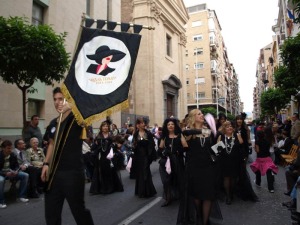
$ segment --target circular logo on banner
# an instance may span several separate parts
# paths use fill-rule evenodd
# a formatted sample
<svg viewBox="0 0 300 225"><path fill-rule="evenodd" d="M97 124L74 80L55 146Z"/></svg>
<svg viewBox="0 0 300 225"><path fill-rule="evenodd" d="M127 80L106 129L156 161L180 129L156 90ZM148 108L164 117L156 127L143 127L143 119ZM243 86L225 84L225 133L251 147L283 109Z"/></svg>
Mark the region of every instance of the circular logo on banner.
<svg viewBox="0 0 300 225"><path fill-rule="evenodd" d="M114 91L122 85L125 81L127 79L131 63L131 59L129 51L123 42L115 38L103 36L99 36L94 38L90 41L84 44L78 55L77 60L75 64L75 77L80 88L86 92L90 94L103 95L108 94Z"/></svg>

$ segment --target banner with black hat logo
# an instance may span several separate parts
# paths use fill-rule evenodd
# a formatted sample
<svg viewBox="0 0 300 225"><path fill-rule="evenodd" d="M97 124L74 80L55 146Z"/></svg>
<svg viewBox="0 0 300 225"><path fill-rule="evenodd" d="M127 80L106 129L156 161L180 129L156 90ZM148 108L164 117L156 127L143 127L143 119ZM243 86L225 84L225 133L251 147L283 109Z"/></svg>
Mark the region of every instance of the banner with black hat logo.
<svg viewBox="0 0 300 225"><path fill-rule="evenodd" d="M82 27L81 37L68 74L61 88L67 101L73 104L72 110L77 120L78 124L90 125L95 121L99 120L129 106L128 101L128 93L141 38L141 35L137 34L104 30Z"/></svg>

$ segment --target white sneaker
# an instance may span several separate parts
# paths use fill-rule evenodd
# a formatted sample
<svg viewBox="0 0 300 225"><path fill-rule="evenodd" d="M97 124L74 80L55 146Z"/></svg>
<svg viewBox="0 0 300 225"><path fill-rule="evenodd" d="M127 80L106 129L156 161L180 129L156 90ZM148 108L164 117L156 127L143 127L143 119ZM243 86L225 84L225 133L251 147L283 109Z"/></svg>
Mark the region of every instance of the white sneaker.
<svg viewBox="0 0 300 225"><path fill-rule="evenodd" d="M8 206L4 203L2 204L0 204L0 209L3 209L7 207Z"/></svg>
<svg viewBox="0 0 300 225"><path fill-rule="evenodd" d="M18 200L21 202L25 203L29 201L29 199L25 198L19 198Z"/></svg>

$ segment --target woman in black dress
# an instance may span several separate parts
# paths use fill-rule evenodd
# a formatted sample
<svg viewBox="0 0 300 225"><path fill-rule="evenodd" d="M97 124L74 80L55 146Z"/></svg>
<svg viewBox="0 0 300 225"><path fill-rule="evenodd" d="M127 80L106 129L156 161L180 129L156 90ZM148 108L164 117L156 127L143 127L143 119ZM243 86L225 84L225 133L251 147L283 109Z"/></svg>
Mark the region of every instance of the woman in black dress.
<svg viewBox="0 0 300 225"><path fill-rule="evenodd" d="M134 154L133 159L133 163L135 170L136 176L135 195L141 198L152 197L157 193L152 180L152 176L150 166L153 160L156 160L156 155L155 144L153 136L149 130L145 129L145 123L143 118L138 118L136 122L136 130L133 137L133 150Z"/></svg>
<svg viewBox="0 0 300 225"><path fill-rule="evenodd" d="M158 154L161 158L159 162L160 164L159 168L161 179L163 184L164 192L164 197L166 201L161 205L163 207L168 206L172 200L178 199L183 192L183 187L184 165L184 155L183 157L184 148L188 147L185 139L181 133L181 129L178 124L177 120L173 118L169 118L164 121L162 131L162 135L159 147ZM171 169L171 174L167 173L166 168L166 163L168 157L170 159Z"/></svg>
<svg viewBox="0 0 300 225"><path fill-rule="evenodd" d="M109 153L113 143L111 134L110 133L109 124L106 120L100 124L100 130L97 136L96 135L94 146L92 147L94 154L95 168L90 188L90 194L109 194L115 192L123 192L123 187L122 182L111 160L107 159L107 156Z"/></svg>
<svg viewBox="0 0 300 225"><path fill-rule="evenodd" d="M184 187L187 189L187 196L185 196L185 201L181 201L178 215L177 224L195 224L192 218L193 214L189 200L192 199L197 216L196 223L205 225L209 224L209 219L213 203L216 198L216 186L217 168L216 164L212 159L214 152L211 150L214 140L211 130L204 126L204 116L201 111L197 109L194 109L189 112L187 130L183 131L187 141L189 148L186 154L186 180L187 186Z"/></svg>
<svg viewBox="0 0 300 225"><path fill-rule="evenodd" d="M242 148L241 151L242 151L240 163L240 173L238 179L238 181L236 187L236 193L241 199L246 200L250 200L255 202L259 200L257 196L253 190L249 174L247 170L247 165L248 157L250 153L251 144L250 135L250 131L244 121L245 116L241 115L237 115L235 119L235 131L236 133L240 133L243 140Z"/></svg>
<svg viewBox="0 0 300 225"><path fill-rule="evenodd" d="M243 140L240 132L235 133L233 128L231 122L227 121L222 124L222 133L218 138L218 142L221 141L225 144L225 148L221 148L220 155L220 169L222 173L223 177L224 186L226 194L226 204L230 205L232 200L233 194L234 186L238 176L239 176L240 172L241 155L243 154L242 149Z"/></svg>

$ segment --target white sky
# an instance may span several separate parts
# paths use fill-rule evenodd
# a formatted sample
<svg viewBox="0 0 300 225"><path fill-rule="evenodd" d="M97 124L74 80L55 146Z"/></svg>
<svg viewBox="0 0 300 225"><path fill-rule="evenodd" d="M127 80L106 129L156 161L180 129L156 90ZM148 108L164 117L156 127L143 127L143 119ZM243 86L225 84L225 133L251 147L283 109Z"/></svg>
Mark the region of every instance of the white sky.
<svg viewBox="0 0 300 225"><path fill-rule="evenodd" d="M278 16L278 0L253 0L249 1L237 0L209 0L205 1L201 0L183 0L186 6L186 7L195 5L206 2L210 10L215 10L222 29L222 34L228 53L229 60L233 65L239 77L239 89L242 103L244 101L244 112L252 112L253 108L253 88L255 87L256 77L256 65L259 55L259 50L272 42L272 36L276 34L272 31L272 26L275 25L275 20Z"/></svg>

